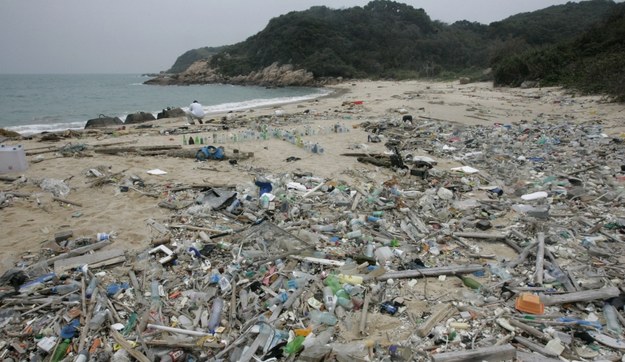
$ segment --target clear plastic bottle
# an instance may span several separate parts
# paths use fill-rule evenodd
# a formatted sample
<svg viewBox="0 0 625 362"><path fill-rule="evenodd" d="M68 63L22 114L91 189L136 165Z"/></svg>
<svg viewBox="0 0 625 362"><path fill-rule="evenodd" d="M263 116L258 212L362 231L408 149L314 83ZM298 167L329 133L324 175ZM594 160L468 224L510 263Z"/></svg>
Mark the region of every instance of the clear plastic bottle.
<svg viewBox="0 0 625 362"><path fill-rule="evenodd" d="M618 311L616 309L612 304L608 303L604 303L603 310L604 317L606 321L606 325L609 330L620 336L622 332L622 328L617 315Z"/></svg>
<svg viewBox="0 0 625 362"><path fill-rule="evenodd" d="M81 288L81 284L75 281L71 281L70 283L66 284L62 284L51 288L51 292L54 294L58 294L62 295L79 290Z"/></svg>
<svg viewBox="0 0 625 362"><path fill-rule="evenodd" d="M331 313L334 311L336 301L335 300L334 293L331 287L327 286L323 288L323 299L324 305L327 311Z"/></svg>
<svg viewBox="0 0 625 362"><path fill-rule="evenodd" d="M87 298L91 298L99 282L98 278L95 275L90 281L90 282L87 288L86 289L85 294Z"/></svg>
<svg viewBox="0 0 625 362"><path fill-rule="evenodd" d="M212 302L211 313L208 322L207 326L210 333L215 333L216 328L218 327L221 321L221 315L223 308L223 298L218 297Z"/></svg>
<svg viewBox="0 0 625 362"><path fill-rule="evenodd" d="M91 331L95 331L99 329L104 323L107 318L109 313L109 309L105 309L98 312L93 316L89 322L89 330Z"/></svg>
<svg viewBox="0 0 625 362"><path fill-rule="evenodd" d="M313 323L319 325L319 324L323 324L331 326L336 325L338 321L337 319L332 313L328 312L323 312L315 310L313 310L310 314L310 318Z"/></svg>

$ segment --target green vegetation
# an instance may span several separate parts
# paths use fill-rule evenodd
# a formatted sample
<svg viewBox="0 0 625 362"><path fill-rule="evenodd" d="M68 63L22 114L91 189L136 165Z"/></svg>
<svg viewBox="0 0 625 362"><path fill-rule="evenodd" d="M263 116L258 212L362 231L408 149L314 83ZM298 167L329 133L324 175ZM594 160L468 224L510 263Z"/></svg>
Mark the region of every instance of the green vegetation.
<svg viewBox="0 0 625 362"><path fill-rule="evenodd" d="M224 49L224 47L202 47L204 48L193 49L186 52L177 58L174 64L166 73L179 73L184 71L192 64L196 61L204 59L208 59L212 56L218 53Z"/></svg>
<svg viewBox="0 0 625 362"><path fill-rule="evenodd" d="M467 76L474 80L494 80L495 84L517 86L527 80L537 80L546 85L562 84L588 92L608 93L621 100L625 93L623 89L625 23L624 4L617 4L610 0L593 0L550 7L534 12L520 14L486 25L462 20L451 25L431 20L424 10L390 0L374 0L364 6L336 10L323 6L313 7L305 11L288 13L271 20L265 29L242 42L224 48L203 48L190 51L182 55L170 71L180 71L196 60L210 58L210 65L226 76L246 75L275 63L292 65L312 72L317 80L329 77L387 79L433 78ZM494 69L487 79L482 70L487 68Z"/></svg>

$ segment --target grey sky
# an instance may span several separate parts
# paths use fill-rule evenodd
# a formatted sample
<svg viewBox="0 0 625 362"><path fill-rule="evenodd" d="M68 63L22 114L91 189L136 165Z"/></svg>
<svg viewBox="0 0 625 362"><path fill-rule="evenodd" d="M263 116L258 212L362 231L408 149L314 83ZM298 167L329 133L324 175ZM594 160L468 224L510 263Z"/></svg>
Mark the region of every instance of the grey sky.
<svg viewBox="0 0 625 362"><path fill-rule="evenodd" d="M240 42L262 30L271 18L293 11L301 11L317 5L339 8L367 5L368 1L346 0L199 0L174 1L165 0L0 0L0 73L135 73L156 72L168 69L183 52L194 48L225 45ZM563 0L410 0L402 2L417 8L423 8L432 19L450 23L459 20L475 21L486 24L522 12L532 11L567 2Z"/></svg>

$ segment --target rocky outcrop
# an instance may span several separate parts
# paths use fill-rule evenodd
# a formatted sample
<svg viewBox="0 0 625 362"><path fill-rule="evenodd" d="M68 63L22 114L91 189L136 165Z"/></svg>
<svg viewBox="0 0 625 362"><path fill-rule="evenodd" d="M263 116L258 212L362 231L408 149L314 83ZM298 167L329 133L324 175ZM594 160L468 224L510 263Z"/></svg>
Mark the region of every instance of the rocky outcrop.
<svg viewBox="0 0 625 362"><path fill-rule="evenodd" d="M88 120L85 126L85 129L94 128L100 128L116 126L123 125L122 120L118 117L109 117L101 114L98 118Z"/></svg>
<svg viewBox="0 0 625 362"><path fill-rule="evenodd" d="M168 107L157 114L157 119L174 118L182 117L185 116L185 112L179 107L174 108L170 108Z"/></svg>
<svg viewBox="0 0 625 362"><path fill-rule="evenodd" d="M138 112L127 115L124 123L127 124L131 124L142 123L147 121L151 121L156 119L152 113L146 112Z"/></svg>
<svg viewBox="0 0 625 362"><path fill-rule="evenodd" d="M217 83L233 84L238 85L255 85L276 87L289 86L317 86L328 84L328 80L320 81L314 78L312 73L303 69L296 69L291 65L281 65L275 63L261 70L252 72L246 75L241 75L230 77L219 73L216 69L212 68L207 60L202 60L194 63L184 72L177 74L164 74L145 82L145 84L168 85L210 84Z"/></svg>

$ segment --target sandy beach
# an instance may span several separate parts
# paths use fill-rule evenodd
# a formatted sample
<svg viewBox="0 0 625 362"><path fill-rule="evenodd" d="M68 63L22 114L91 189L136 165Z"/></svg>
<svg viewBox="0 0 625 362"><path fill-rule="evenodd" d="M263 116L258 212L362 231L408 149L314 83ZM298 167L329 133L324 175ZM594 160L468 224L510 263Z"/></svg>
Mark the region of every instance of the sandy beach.
<svg viewBox="0 0 625 362"><path fill-rule="evenodd" d="M411 115L415 123L445 121L490 127L496 124L511 124L532 120L537 117L574 122L596 122L602 125L604 134L615 137L625 132L623 105L602 102L601 98L574 96L558 88L526 89L494 89L491 84L483 83L461 85L457 82L389 81L355 81L338 84L334 95L307 102L207 116L213 120L201 125L189 125L189 131L200 131L189 135L204 137L210 145L213 139L223 141L213 146L223 146L228 157L236 149L243 153L253 153L253 157L238 160L236 164L214 161L198 162L191 158L176 158L163 156L107 155L88 151L102 145L131 146L165 146L182 144L182 136L168 131L186 125L186 119L165 119L151 122L152 128L137 128L135 124L114 132L80 132L80 137L64 138L57 142L41 142L37 136L30 140L4 142L10 145L21 144L26 149L29 166L26 171L1 175L24 177L12 182L0 182L0 192L15 192L29 197L15 197L0 211L2 230L0 234L0 251L3 255L0 273L49 247L56 232L72 229L74 237L96 237L96 233L115 233L114 245L131 250L146 249L155 233L146 221L151 219L168 224L175 212L157 205L170 197L169 190L190 185L229 185L244 193L256 194L255 177L307 173L327 181L333 181L366 189L398 176L391 169L358 162L356 158L342 155L351 152L382 154L388 151L382 143L369 143L361 123L388 120L401 120L403 115ZM269 126L284 129L316 129L315 134L302 137L307 141L318 144L324 148L323 154L314 154L281 139L233 141L232 135L242 130L245 124L257 124L259 117ZM71 190L63 197L76 205L55 201L52 194L38 186L43 179L64 180ZM80 155L66 157L54 152L45 152L70 143L87 145L89 150ZM95 187L90 169L98 169L117 175L118 182ZM133 176L143 182L150 195L131 189L124 193L119 188ZM451 160L439 159L437 167L443 168L461 165ZM344 125L350 132L337 133L330 131L335 124ZM155 169L166 171L165 175L151 175L146 171ZM226 224L234 222L215 216L215 224ZM186 149L198 149L198 145L185 145ZM300 158L292 163L285 160L290 157Z"/></svg>

